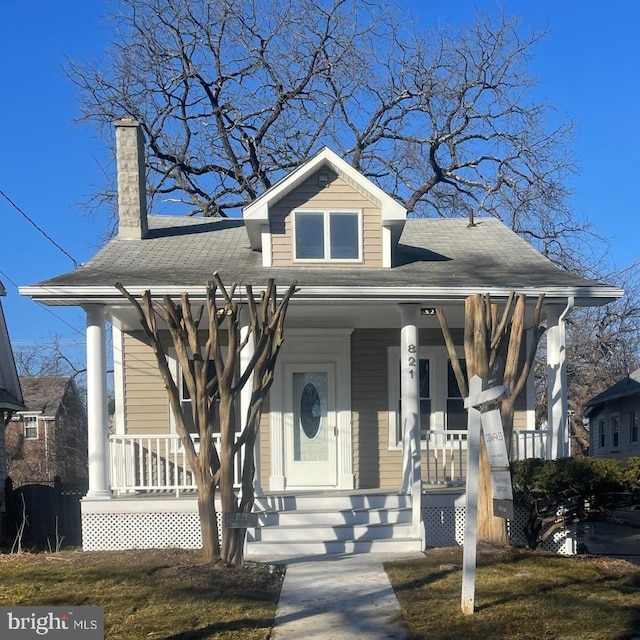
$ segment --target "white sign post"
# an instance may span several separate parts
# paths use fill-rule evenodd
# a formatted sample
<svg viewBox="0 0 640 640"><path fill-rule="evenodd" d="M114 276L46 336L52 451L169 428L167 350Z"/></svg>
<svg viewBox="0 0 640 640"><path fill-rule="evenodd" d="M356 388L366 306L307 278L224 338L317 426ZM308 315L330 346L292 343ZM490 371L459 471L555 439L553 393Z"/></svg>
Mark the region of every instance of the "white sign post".
<svg viewBox="0 0 640 640"><path fill-rule="evenodd" d="M469 385L469 396L465 400L465 406L468 410L466 497L465 502L465 533L463 551L463 574L461 600L461 609L464 614L474 614L475 581L477 546L477 519L480 449L480 438L484 420L478 407L487 402L496 401L508 392L507 388L503 386L498 386L482 391L482 381L479 376L473 376ZM490 429L495 425L491 424Z"/></svg>

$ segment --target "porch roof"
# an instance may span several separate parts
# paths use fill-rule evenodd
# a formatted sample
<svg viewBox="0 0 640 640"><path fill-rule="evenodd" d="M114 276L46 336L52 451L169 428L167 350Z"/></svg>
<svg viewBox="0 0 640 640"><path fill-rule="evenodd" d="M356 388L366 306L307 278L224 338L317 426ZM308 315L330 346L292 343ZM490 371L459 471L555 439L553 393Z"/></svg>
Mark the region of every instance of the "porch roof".
<svg viewBox="0 0 640 640"><path fill-rule="evenodd" d="M136 240L114 238L88 262L72 271L30 287L21 288L22 293L42 299L61 297L60 291L79 289L90 295L90 289L110 287L118 281L135 291L145 288L162 289L202 287L212 272L217 271L225 283L264 285L270 277L282 286L295 282L302 288L345 288L357 295L357 291L367 289L427 289L469 294L470 290L535 291L576 296L588 300L600 298L596 305L621 296L623 291L558 268L502 223L494 218L479 218L472 228L466 219L408 219L399 243L395 249L392 269L319 266L263 267L260 253L250 248L243 220L157 216L149 216L149 233L144 239Z"/></svg>

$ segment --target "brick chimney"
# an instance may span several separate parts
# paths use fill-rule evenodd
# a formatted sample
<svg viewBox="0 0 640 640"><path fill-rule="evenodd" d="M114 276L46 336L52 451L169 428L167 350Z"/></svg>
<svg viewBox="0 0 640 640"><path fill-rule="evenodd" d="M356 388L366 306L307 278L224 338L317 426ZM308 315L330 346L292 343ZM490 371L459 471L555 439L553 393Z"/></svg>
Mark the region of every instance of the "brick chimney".
<svg viewBox="0 0 640 640"><path fill-rule="evenodd" d="M146 236L148 229L146 199L146 182L144 140L144 135L140 123L132 119L122 119L114 122L116 133L116 154L118 193L119 227L119 239L142 239Z"/></svg>

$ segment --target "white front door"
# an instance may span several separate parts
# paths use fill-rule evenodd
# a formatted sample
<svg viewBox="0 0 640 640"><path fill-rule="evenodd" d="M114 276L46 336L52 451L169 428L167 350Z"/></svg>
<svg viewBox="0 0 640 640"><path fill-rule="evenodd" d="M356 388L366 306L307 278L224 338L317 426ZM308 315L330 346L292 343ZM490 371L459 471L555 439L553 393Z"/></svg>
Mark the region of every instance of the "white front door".
<svg viewBox="0 0 640 640"><path fill-rule="evenodd" d="M337 487L337 429L335 399L336 394L335 363L326 363L312 364L286 364L284 368L285 382L284 441L285 449L285 471L287 487Z"/></svg>

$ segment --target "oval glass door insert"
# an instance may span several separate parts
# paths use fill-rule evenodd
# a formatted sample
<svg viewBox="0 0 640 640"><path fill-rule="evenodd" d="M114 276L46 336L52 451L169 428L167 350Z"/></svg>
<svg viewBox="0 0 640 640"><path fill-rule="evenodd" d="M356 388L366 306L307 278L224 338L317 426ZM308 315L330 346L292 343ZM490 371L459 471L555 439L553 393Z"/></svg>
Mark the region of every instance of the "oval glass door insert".
<svg viewBox="0 0 640 640"><path fill-rule="evenodd" d="M318 390L313 383L308 382L303 389L300 400L300 419L302 428L308 439L313 439L317 436L320 425L321 415L321 402Z"/></svg>

